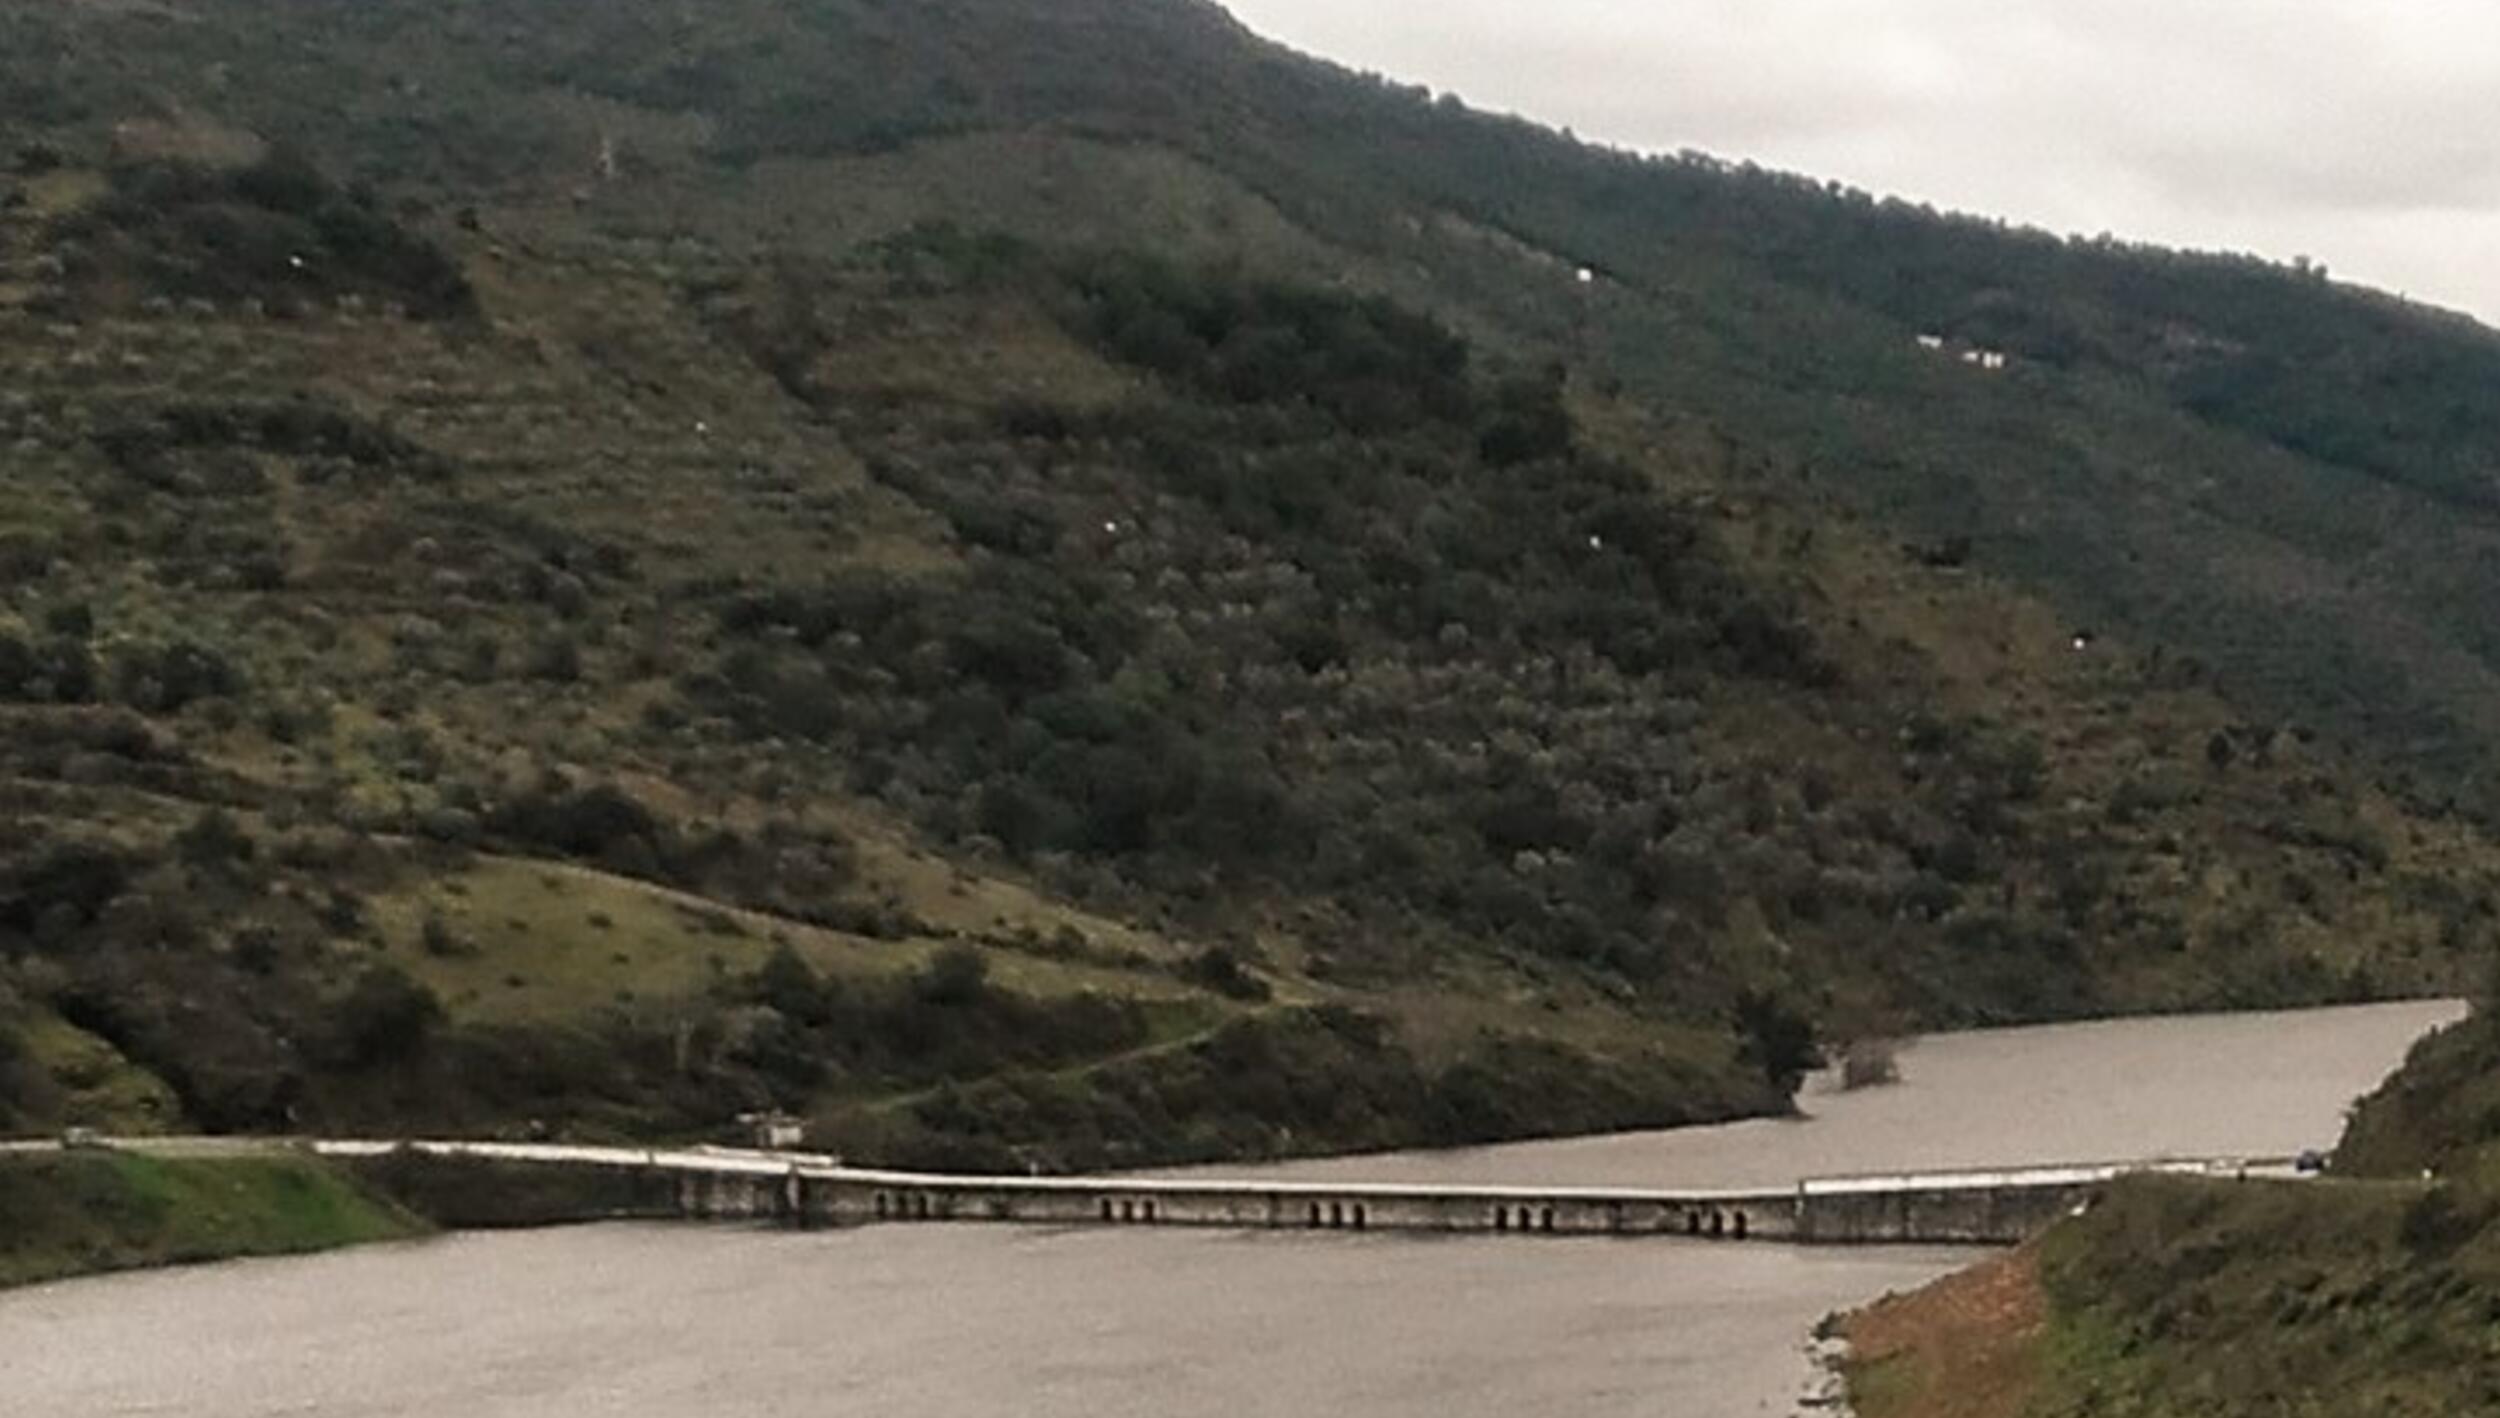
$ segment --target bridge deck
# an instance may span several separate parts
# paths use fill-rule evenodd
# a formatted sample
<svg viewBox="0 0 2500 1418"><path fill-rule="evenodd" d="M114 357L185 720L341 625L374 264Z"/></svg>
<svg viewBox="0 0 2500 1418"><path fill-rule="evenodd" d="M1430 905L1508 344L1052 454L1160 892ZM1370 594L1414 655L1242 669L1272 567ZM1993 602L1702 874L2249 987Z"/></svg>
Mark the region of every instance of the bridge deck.
<svg viewBox="0 0 2500 1418"><path fill-rule="evenodd" d="M1167 1225L1262 1229L1326 1229L1680 1236L1818 1242L2004 1243L2023 1239L2121 1174L2147 1170L2240 1176L2289 1174L2286 1159L2083 1164L2002 1170L1812 1179L1781 1188L1689 1189L1411 1184L1208 1178L969 1176L846 1167L828 1156L715 1149L631 1149L469 1142L330 1141L307 1144L324 1155L366 1159L405 1149L437 1157L540 1166L627 1169L676 1177L675 1215L779 1219L805 1224L847 1225L894 1221L988 1221L1062 1225Z"/></svg>

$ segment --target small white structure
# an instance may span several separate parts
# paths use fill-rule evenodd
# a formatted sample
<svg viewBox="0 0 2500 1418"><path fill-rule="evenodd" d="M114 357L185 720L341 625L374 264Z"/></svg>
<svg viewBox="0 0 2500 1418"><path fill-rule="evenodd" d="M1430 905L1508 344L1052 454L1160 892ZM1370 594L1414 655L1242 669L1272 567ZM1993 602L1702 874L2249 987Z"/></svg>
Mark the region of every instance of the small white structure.
<svg viewBox="0 0 2500 1418"><path fill-rule="evenodd" d="M2005 352L1973 346L1960 346L1943 335L1931 332L1916 335L1916 343L1922 350L1933 353L1945 353L1949 351L1964 365L1988 371L2002 371L2010 366L2010 357Z"/></svg>
<svg viewBox="0 0 2500 1418"><path fill-rule="evenodd" d="M778 1112L758 1112L739 1115L738 1121L749 1128L755 1147L770 1151L784 1151L798 1148L804 1142L804 1122L797 1117Z"/></svg>

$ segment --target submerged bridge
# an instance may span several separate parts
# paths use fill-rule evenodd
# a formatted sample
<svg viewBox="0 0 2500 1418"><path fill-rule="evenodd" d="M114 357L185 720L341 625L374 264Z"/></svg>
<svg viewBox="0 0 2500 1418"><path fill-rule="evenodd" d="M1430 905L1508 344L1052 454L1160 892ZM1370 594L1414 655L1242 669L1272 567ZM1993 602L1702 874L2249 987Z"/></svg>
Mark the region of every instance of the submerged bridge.
<svg viewBox="0 0 2500 1418"><path fill-rule="evenodd" d="M607 1219L734 1219L829 1227L885 1223L980 1222L1046 1225L1689 1238L1831 1244L2008 1244L2020 1242L2124 1174L2146 1172L2233 1176L2292 1175L2288 1159L2107 1164L2000 1171L1816 1179L1781 1188L1726 1190L1433 1186L1255 1180L956 1176L851 1168L825 1156L716 1149L652 1150L458 1142L317 1142L303 1145L322 1156L367 1164L479 1170L485 1187L502 1178L571 1174L591 1184L577 1191L546 1187L548 1215L504 1217L505 1223Z"/></svg>

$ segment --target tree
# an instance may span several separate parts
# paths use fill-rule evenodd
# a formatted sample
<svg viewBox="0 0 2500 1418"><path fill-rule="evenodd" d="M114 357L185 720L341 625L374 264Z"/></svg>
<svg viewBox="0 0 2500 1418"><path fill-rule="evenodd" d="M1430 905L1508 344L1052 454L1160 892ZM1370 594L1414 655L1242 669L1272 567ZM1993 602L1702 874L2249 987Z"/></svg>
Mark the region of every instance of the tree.
<svg viewBox="0 0 2500 1418"><path fill-rule="evenodd" d="M407 1060L421 1052L444 1015L439 999L426 987L393 965L378 965L361 975L338 1008L337 1025L341 1056L351 1068L373 1068Z"/></svg>
<svg viewBox="0 0 2500 1418"><path fill-rule="evenodd" d="M812 1027L827 1023L831 1017L831 997L826 982L791 945L780 944L758 971L754 985L757 1000L797 1024Z"/></svg>
<svg viewBox="0 0 2500 1418"><path fill-rule="evenodd" d="M915 996L926 1003L945 1006L964 1006L979 1002L988 992L988 960L980 951L970 946L952 945L940 951L915 978L913 984Z"/></svg>
<svg viewBox="0 0 2500 1418"><path fill-rule="evenodd" d="M1754 1066L1781 1092L1793 1095L1807 1074L1823 1062L1814 1023L1776 995L1750 988L1739 995L1735 1010L1735 1023L1740 1042L1740 1058Z"/></svg>

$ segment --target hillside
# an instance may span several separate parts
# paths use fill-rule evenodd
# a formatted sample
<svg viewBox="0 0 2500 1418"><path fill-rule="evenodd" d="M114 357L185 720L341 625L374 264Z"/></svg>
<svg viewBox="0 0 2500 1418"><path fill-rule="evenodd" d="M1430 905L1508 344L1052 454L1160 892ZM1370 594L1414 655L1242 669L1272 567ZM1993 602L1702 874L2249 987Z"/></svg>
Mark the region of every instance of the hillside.
<svg viewBox="0 0 2500 1418"><path fill-rule="evenodd" d="M2229 652L2126 601L2236 605L2257 532L2209 519L2148 530L2169 492L2113 498L2101 477L2154 446L2265 518L2269 566L2330 467L2242 404L2195 400L2137 362L2147 330L2308 320L2356 358L2474 368L2484 337L2300 278L2234 263L2054 247L1702 164L1636 164L1355 79L1260 45L1202 6L1129 0L1051 6L737 1L686 13L609 5L0 4L0 108L16 173L0 198L0 1124L709 1134L762 1107L811 1119L819 1141L882 1158L1017 1167L1432 1143L1682 1122L1782 1107L1819 1035L2108 1011L2289 1004L2456 988L2493 940L2497 858L2469 820L2389 791L2349 736L2482 673L2442 639L2398 684L2272 632ZM1956 315L1952 331L2016 350L2022 367L1997 383L1912 343L1848 264L1871 245L1935 288L2035 283L2095 337L2061 353ZM2460 449L2398 420L2366 475L2372 497L2421 498ZM2359 581L2317 604L2326 640L2394 603ZM1910 493L1950 467L1950 519Z"/></svg>
<svg viewBox="0 0 2500 1418"><path fill-rule="evenodd" d="M2210 667L2257 715L2365 744L2423 805L2486 811L2495 728L2490 629L2475 609L2492 597L2497 340L2473 324L2330 283L2317 268L2050 238L1708 158L1635 159L1286 54L1194 0L1080 0L1038 8L983 0L729 0L697 12L555 0L330 6L303 0L239 4L10 5L0 87L29 129L90 160L120 151L212 156L271 133L311 146L328 170L493 218L498 233L593 231L730 249L846 249L936 218L1060 241L1224 257L1391 294L1451 321L1556 348L1750 450L1765 470L2047 596L2069 618ZM2013 364L1992 378L1953 357L1964 348L2007 352ZM1604 276L1587 296L1567 277L1583 262Z"/></svg>
<svg viewBox="0 0 2500 1418"><path fill-rule="evenodd" d="M2500 1199L2488 1173L2441 1190L2385 1184L2232 1183L2143 1178L2116 1186L2085 1219L2063 1223L2033 1247L1851 1318L1853 1406L1866 1418L2130 1418L2343 1415L2446 1415L2500 1411L2500 1351L2494 1348L2492 1317L2500 1301Z"/></svg>

